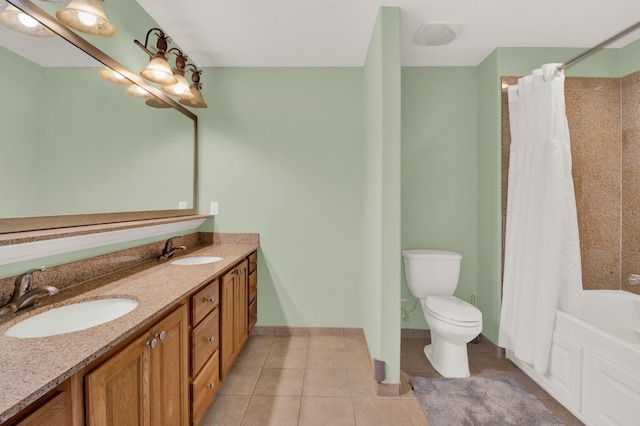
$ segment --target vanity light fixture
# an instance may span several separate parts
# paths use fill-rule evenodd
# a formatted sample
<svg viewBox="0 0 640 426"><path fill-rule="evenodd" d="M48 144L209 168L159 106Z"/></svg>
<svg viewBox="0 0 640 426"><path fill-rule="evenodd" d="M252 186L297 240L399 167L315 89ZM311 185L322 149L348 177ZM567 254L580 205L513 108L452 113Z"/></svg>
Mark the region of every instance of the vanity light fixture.
<svg viewBox="0 0 640 426"><path fill-rule="evenodd" d="M141 98L148 98L152 95L149 95L151 94L141 87L135 84L130 84L125 90L126 93L134 97Z"/></svg>
<svg viewBox="0 0 640 426"><path fill-rule="evenodd" d="M172 107L170 105L158 99L153 96L150 96L145 102L146 105L155 108L159 108L163 109Z"/></svg>
<svg viewBox="0 0 640 426"><path fill-rule="evenodd" d="M103 8L100 4L100 0L71 0L65 8L56 12L56 17L63 23L71 28L86 34L105 37L110 37L116 34L116 30L107 17Z"/></svg>
<svg viewBox="0 0 640 426"><path fill-rule="evenodd" d="M118 84L127 85L131 84L129 80L127 79L121 74L114 70L109 67L105 67L97 73L103 80L114 83Z"/></svg>
<svg viewBox="0 0 640 426"><path fill-rule="evenodd" d="M188 83L185 77L186 57L178 48L170 48L168 53L174 52L176 56L175 62L176 66L173 70L173 74L177 81L175 84L168 85L164 85L161 87L163 91L170 95L180 97L181 100L190 100L194 98L194 95L191 91Z"/></svg>
<svg viewBox="0 0 640 426"><path fill-rule="evenodd" d="M0 0L0 24L1 24L10 29L27 35L39 37L52 37L56 35L42 24L30 16L24 13L14 6L5 2Z"/></svg>
<svg viewBox="0 0 640 426"><path fill-rule="evenodd" d="M192 64L187 64L187 67L192 67L193 71L191 76L192 82L190 89L191 93L195 96L191 99L180 99L178 103L194 108L207 108L208 106L205 101L200 90L202 86L200 82L200 78L201 70L199 70Z"/></svg>
<svg viewBox="0 0 640 426"><path fill-rule="evenodd" d="M137 40L133 42L151 57L150 61L146 68L139 72L146 79L153 82L165 85L170 85L174 84L178 81L174 75L167 61L168 54L167 50L169 39L160 28L152 28L147 32L144 45ZM153 31L157 35L156 52L152 53L147 47L149 40L149 36Z"/></svg>

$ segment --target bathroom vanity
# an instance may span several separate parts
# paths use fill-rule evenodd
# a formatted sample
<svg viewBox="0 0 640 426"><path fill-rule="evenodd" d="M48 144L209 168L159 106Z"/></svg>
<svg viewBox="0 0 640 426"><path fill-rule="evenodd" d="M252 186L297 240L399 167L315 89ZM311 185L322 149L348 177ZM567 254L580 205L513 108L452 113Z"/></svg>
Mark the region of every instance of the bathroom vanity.
<svg viewBox="0 0 640 426"><path fill-rule="evenodd" d="M40 424L83 425L124 424L120 419L138 418L141 424L164 425L182 425L197 424L216 394L221 381L232 366L257 318L257 244L212 244L179 257L210 256L223 258L215 263L184 265L151 262L145 267L141 265L123 277L53 305L28 311L0 325L0 376L4 378L0 395L0 425L36 425ZM24 318L53 307L81 301L113 297L134 299L140 304L132 311L110 322L80 331L46 337L23 339L4 336L7 329Z"/></svg>

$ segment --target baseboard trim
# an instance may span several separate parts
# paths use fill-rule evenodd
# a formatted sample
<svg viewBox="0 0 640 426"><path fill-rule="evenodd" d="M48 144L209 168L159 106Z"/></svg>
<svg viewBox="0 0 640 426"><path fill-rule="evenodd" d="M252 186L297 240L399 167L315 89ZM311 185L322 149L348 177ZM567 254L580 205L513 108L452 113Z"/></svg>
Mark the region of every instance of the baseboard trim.
<svg viewBox="0 0 640 426"><path fill-rule="evenodd" d="M278 326L255 326L250 334L255 335L278 336L335 336L358 337L364 337L364 332L362 328L345 328L323 327L300 327Z"/></svg>

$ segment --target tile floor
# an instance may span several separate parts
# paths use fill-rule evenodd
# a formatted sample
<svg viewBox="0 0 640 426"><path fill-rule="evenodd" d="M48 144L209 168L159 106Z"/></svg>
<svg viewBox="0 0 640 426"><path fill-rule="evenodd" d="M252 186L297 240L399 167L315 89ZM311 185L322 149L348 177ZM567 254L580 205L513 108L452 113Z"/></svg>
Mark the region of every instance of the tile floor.
<svg viewBox="0 0 640 426"><path fill-rule="evenodd" d="M403 391L400 397L377 397L364 339L360 337L344 336L268 336L252 335L249 339L199 426L246 425L319 425L323 426L356 425L418 426L428 424L423 412L408 383L411 376L438 377L424 356L422 349L429 339L410 338L402 340L401 362ZM541 400L551 412L568 425L581 425L579 421L528 378L509 361L496 358L492 345L481 343L469 346L471 372L473 376L513 378Z"/></svg>

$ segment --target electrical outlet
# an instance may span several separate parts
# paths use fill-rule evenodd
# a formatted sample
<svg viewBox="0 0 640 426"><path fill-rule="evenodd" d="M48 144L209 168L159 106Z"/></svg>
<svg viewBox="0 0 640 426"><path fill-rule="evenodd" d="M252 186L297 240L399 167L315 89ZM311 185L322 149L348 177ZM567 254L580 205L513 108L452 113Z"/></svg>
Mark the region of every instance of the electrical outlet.
<svg viewBox="0 0 640 426"><path fill-rule="evenodd" d="M187 209L187 201L179 201L179 204L178 209Z"/></svg>
<svg viewBox="0 0 640 426"><path fill-rule="evenodd" d="M210 202L210 214L213 215L217 215L218 213L218 202L214 201Z"/></svg>

